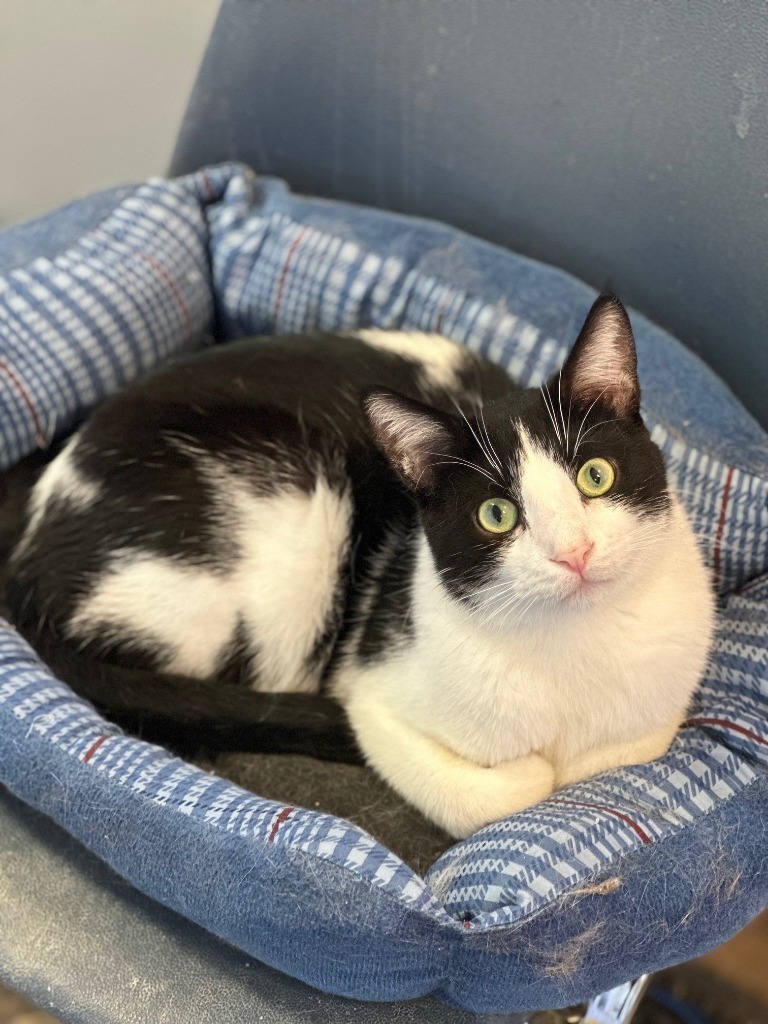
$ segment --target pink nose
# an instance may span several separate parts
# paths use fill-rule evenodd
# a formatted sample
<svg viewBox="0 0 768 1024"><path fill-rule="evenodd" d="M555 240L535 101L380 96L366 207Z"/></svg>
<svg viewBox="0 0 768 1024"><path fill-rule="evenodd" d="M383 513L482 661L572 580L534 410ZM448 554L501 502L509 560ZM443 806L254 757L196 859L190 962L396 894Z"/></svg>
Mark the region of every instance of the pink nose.
<svg viewBox="0 0 768 1024"><path fill-rule="evenodd" d="M594 547L594 543L585 541L569 550L557 554L551 561L583 576L590 556Z"/></svg>

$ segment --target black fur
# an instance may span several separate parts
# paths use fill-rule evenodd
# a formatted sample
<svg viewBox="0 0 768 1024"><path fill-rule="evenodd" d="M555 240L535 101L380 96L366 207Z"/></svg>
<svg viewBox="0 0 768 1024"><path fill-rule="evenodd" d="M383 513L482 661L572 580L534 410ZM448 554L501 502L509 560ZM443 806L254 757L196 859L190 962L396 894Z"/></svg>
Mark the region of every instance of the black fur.
<svg viewBox="0 0 768 1024"><path fill-rule="evenodd" d="M80 653L48 631L39 631L30 639L54 673L126 730L150 742L162 743L180 755L191 756L230 750L308 754L324 760L356 764L363 761L341 706L331 698L304 694L265 694L218 680L202 680L135 669Z"/></svg>
<svg viewBox="0 0 768 1024"><path fill-rule="evenodd" d="M412 522L393 531L396 544L392 549L398 553L386 563L379 578L373 581L370 607L358 646L358 655L362 663L374 662L395 643L415 635L411 614L410 590L415 558L414 531Z"/></svg>

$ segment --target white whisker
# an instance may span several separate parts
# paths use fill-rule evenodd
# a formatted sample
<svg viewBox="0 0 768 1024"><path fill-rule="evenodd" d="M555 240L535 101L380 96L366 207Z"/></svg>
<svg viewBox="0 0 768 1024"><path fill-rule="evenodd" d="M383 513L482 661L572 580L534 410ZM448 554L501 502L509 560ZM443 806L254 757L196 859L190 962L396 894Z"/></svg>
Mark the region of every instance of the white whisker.
<svg viewBox="0 0 768 1024"><path fill-rule="evenodd" d="M570 427L570 423L572 408L572 394L569 398L568 413L566 433L566 442L565 451L566 459L568 456L569 434Z"/></svg>
<svg viewBox="0 0 768 1024"><path fill-rule="evenodd" d="M605 421L601 421L595 424L586 430L581 438L581 442L583 442L587 435L593 430L600 426L613 422L612 420L607 420Z"/></svg>
<svg viewBox="0 0 768 1024"><path fill-rule="evenodd" d="M454 464L461 465L474 470L479 473L495 485L498 485L498 481L489 473L472 462L453 456L446 456L445 453L425 452L425 454L432 455L440 457L439 461L430 465Z"/></svg>
<svg viewBox="0 0 768 1024"><path fill-rule="evenodd" d="M479 425L481 425L487 444L494 458L499 473L503 473L501 461L491 442L490 438L484 418L482 402L478 402L477 408L479 415Z"/></svg>
<svg viewBox="0 0 768 1024"><path fill-rule="evenodd" d="M556 435L561 445L562 445L562 439L559 428L555 420L553 404L548 392L548 386L542 385L540 389L548 414L556 433Z"/></svg>
<svg viewBox="0 0 768 1024"><path fill-rule="evenodd" d="M489 451L473 428L469 420L462 410L454 397L449 395L451 401L466 424L470 431L478 446L493 469L501 470L499 466L495 463Z"/></svg>
<svg viewBox="0 0 768 1024"><path fill-rule="evenodd" d="M589 407L583 419L577 434L573 455L575 457L578 451L582 430L593 407L599 400L608 388L606 387L593 401Z"/></svg>
<svg viewBox="0 0 768 1024"><path fill-rule="evenodd" d="M565 454L567 457L568 451L568 436L565 427L565 418L562 412L562 369L557 376L557 403L560 408L560 419L562 422L562 431L565 436Z"/></svg>

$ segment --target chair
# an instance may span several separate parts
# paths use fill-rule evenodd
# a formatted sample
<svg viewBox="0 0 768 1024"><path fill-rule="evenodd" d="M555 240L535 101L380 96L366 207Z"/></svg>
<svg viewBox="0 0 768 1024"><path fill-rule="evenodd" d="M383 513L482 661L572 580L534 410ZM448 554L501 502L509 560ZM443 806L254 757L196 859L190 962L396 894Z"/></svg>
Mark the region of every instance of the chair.
<svg viewBox="0 0 768 1024"><path fill-rule="evenodd" d="M765 265L767 207L760 182L768 151L765 105L759 103L768 75L760 54L768 17L762 4L744 3L736 14L718 4L699 5L695 14L683 8L642 7L625 0L554 8L531 3L381 5L372 0L273 0L260 4L225 0L183 126L172 167L174 175L232 157L284 178L297 190L429 216L567 269L599 287L609 286L680 337L719 373L764 423L768 354L762 341L768 320L761 270ZM51 989L57 1012L74 1021L142 1020L161 1005L168 1020L241 1020L244 1003L279 1020L300 1019L309 1006L320 1020L477 1020L427 999L403 1006L341 1003L257 965L237 971L246 958L128 887L54 826L4 794L0 846L9 874L9 915L0 940L0 976L44 1005ZM38 936L53 925L63 932L77 924L77 942L41 948ZM681 415L706 419L710 412L681 390ZM189 977L198 979L199 990L189 999ZM136 982L127 998L127 971ZM124 977L109 972L116 959Z"/></svg>

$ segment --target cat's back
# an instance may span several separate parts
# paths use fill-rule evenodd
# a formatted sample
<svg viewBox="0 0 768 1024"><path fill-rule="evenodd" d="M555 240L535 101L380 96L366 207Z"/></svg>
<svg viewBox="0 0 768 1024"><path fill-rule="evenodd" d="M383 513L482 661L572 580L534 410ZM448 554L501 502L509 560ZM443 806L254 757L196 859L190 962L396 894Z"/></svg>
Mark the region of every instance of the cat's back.
<svg viewBox="0 0 768 1024"><path fill-rule="evenodd" d="M327 423L328 402L335 402L334 411L363 425L359 396L367 387L383 386L451 410L450 397L462 399L472 396L494 398L513 386L502 370L465 348L437 334L370 329L351 333L321 333L281 337L263 336L215 346L168 363L104 403L88 422L100 431L110 425L115 433L127 423L155 428L158 416L166 416L174 406L218 410L263 405L302 415L305 420Z"/></svg>
<svg viewBox="0 0 768 1024"><path fill-rule="evenodd" d="M360 561L382 541L390 521L407 522L411 504L369 439L359 401L363 389L380 384L448 408L477 392L496 393L508 385L502 373L439 336L362 331L362 335L326 335L250 339L213 348L163 367L103 404L46 470L33 493L27 531L15 554L8 597L16 621L30 638L45 629L99 657L191 676L225 678L263 689L316 689L333 650L349 601L350 559Z"/></svg>

